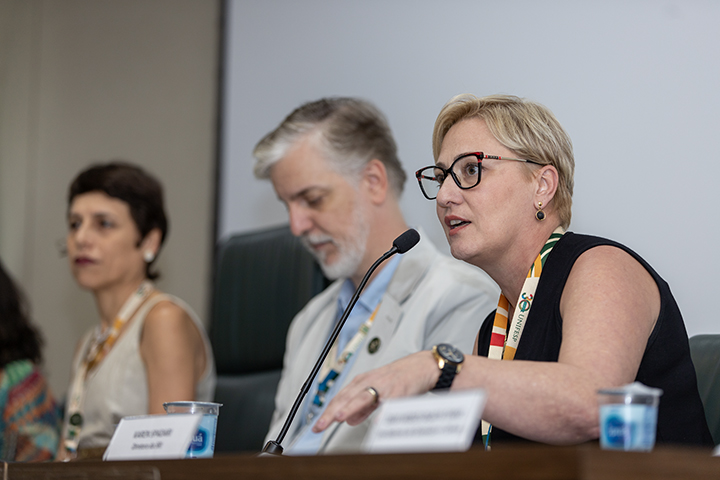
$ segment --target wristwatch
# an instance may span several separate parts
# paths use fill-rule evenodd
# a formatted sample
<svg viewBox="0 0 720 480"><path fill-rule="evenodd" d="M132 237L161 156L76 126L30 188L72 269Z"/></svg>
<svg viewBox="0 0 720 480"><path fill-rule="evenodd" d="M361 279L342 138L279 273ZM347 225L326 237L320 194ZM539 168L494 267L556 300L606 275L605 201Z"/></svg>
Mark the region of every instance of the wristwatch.
<svg viewBox="0 0 720 480"><path fill-rule="evenodd" d="M433 390L444 389L450 388L456 374L460 372L464 358L463 352L449 344L437 344L432 349L432 353L438 364L441 374Z"/></svg>

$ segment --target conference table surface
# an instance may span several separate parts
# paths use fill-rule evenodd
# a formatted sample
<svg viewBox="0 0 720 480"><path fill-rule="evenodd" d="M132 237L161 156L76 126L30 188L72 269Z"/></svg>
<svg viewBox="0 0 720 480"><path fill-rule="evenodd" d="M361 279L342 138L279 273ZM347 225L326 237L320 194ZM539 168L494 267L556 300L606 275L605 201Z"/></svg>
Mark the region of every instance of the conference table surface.
<svg viewBox="0 0 720 480"><path fill-rule="evenodd" d="M238 478L257 479L310 479L315 480L331 478L354 479L460 479L464 478L505 480L510 479L564 480L579 479L720 479L720 457L712 457L709 449L676 448L660 447L649 453L606 451L600 449L596 443L572 447L560 447L533 445L497 446L489 453L477 447L463 453L388 454L382 455L333 455L306 457L260 457L251 454L217 455L212 459L167 460L111 462L91 461L63 463L4 463L4 480L39 479L78 479L185 480Z"/></svg>

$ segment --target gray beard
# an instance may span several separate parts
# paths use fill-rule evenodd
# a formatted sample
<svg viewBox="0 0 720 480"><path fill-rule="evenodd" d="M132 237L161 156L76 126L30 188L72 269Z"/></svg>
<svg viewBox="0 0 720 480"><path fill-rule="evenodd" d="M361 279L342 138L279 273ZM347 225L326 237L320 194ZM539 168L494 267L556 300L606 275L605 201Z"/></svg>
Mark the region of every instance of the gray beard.
<svg viewBox="0 0 720 480"><path fill-rule="evenodd" d="M342 239L336 239L326 235L306 236L301 237L301 242L315 258L318 262L325 276L331 280L350 277L356 273L364 257L369 231L369 226L361 208L356 207L353 212L353 230ZM312 243L318 243L330 240L338 249L338 259L331 264L327 264L324 253L315 251L311 246Z"/></svg>

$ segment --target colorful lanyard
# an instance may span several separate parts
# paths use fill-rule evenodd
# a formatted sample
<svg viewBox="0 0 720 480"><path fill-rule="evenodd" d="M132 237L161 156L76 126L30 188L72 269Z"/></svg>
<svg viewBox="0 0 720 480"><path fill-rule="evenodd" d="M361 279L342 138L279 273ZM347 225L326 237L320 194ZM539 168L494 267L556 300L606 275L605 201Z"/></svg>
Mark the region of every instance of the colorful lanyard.
<svg viewBox="0 0 720 480"><path fill-rule="evenodd" d="M513 315L509 330L507 330L509 303L506 297L501 292L493 325L488 353L489 359L513 361L529 313L545 262L553 248L566 231L561 227L557 227L544 245L531 267L523 284ZM486 450L490 450L490 433L493 425L482 419L482 437Z"/></svg>
<svg viewBox="0 0 720 480"><path fill-rule="evenodd" d="M99 324L96 329L94 337L88 346L71 385L63 434L63 441L66 451L70 457L76 457L80 432L83 422L82 410L85 391L85 382L89 373L106 357L119 337L122 328L154 290L152 283L145 280L140 286L126 301L123 305L109 330L103 333Z"/></svg>
<svg viewBox="0 0 720 480"><path fill-rule="evenodd" d="M313 406L316 408L311 408L307 419L309 424L317 409L324 405L326 395L344 369L350 359L365 338L373 323L380 306L380 303L378 305L367 320L361 325L358 331L348 343L339 356L336 354L338 347L338 340L336 340L323 365L320 372L319 377L323 379L318 385L318 389L313 401Z"/></svg>

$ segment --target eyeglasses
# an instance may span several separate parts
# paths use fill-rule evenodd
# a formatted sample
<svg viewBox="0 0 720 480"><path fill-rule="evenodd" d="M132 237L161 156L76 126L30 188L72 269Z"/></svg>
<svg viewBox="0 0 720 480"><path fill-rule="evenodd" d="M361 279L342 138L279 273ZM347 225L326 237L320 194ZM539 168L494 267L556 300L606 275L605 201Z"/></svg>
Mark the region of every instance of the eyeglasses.
<svg viewBox="0 0 720 480"><path fill-rule="evenodd" d="M427 199L431 200L436 199L439 191L449 174L460 189L470 189L478 185L481 179L481 167L483 159L519 161L539 165L543 165L535 161L491 155L487 155L481 152L475 152L460 156L452 164L448 170L436 165L422 168L415 173L422 192Z"/></svg>

